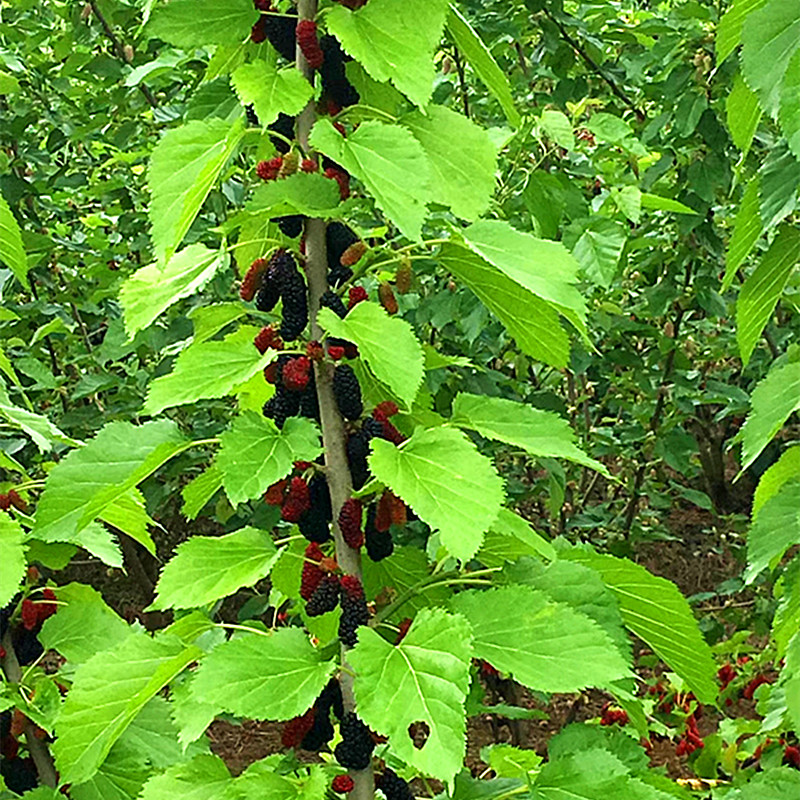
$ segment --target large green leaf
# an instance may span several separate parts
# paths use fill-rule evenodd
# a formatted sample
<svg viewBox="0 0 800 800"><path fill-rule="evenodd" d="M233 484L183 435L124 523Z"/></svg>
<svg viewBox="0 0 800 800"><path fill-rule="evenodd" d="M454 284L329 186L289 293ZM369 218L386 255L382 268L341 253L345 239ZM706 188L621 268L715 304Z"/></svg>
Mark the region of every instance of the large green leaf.
<svg viewBox="0 0 800 800"><path fill-rule="evenodd" d="M157 524L148 516L141 492L134 489L118 497L102 511L99 517L105 523L128 535L144 547L155 557L156 549L148 528Z"/></svg>
<svg viewBox="0 0 800 800"><path fill-rule="evenodd" d="M726 255L726 269L722 287L723 291L727 290L731 285L741 264L754 247L764 230L764 226L760 212L760 178L757 174L748 184L742 199L734 224L734 230L729 243Z"/></svg>
<svg viewBox="0 0 800 800"><path fill-rule="evenodd" d="M290 472L295 461L312 461L322 452L319 430L312 421L302 418L290 418L281 431L272 421L252 411L246 411L235 417L231 429L220 436L221 446L216 463L223 476L223 484L232 504L240 503L252 498L261 496L268 487L285 476Z"/></svg>
<svg viewBox="0 0 800 800"><path fill-rule="evenodd" d="M14 428L18 428L31 438L34 443L41 452L52 450L56 444L66 444L74 446L81 443L65 434L46 417L12 404L7 394L0 384L0 417L4 419Z"/></svg>
<svg viewBox="0 0 800 800"><path fill-rule="evenodd" d="M131 629L125 621L106 604L99 592L86 584L72 583L55 590L59 604L57 613L44 622L39 638L45 648L57 651L73 665L87 661L98 652L117 646L131 634Z"/></svg>
<svg viewBox="0 0 800 800"><path fill-rule="evenodd" d="M311 146L321 151L362 181L381 209L406 237L416 240L420 238L422 225L426 212L425 204L430 200L430 168L423 148L411 132L401 127L374 121L364 122L346 138L337 131L329 120L321 119L315 124L310 137ZM354 16L372 8L371 4L356 12L350 12L340 6L333 10ZM410 10L406 7L403 13L408 15Z"/></svg>
<svg viewBox="0 0 800 800"><path fill-rule="evenodd" d="M164 635L154 638L142 631L136 631L113 648L99 652L80 666L56 724L57 739L52 748L61 780L65 783L81 783L90 779L103 762L112 746L148 701L188 665L203 654L197 647L185 647L178 638Z"/></svg>
<svg viewBox="0 0 800 800"><path fill-rule="evenodd" d="M224 252L211 250L201 244L193 244L174 254L165 265L155 262L141 268L124 281L120 293L120 303L124 311L125 325L129 337L150 325L161 313L177 301L202 289L226 261Z"/></svg>
<svg viewBox="0 0 800 800"><path fill-rule="evenodd" d="M735 145L746 155L751 145L762 114L757 95L749 89L741 75L737 72L732 88L726 103L726 113L728 125Z"/></svg>
<svg viewBox="0 0 800 800"><path fill-rule="evenodd" d="M786 800L800 793L800 772L788 767L773 767L767 771L758 773L748 782L739 788L736 800Z"/></svg>
<svg viewBox="0 0 800 800"><path fill-rule="evenodd" d="M14 275L24 287L28 288L28 281L27 274L29 267L20 231L19 226L4 197L0 193L0 261L4 262L11 270Z"/></svg>
<svg viewBox="0 0 800 800"><path fill-rule="evenodd" d="M441 265L470 288L487 308L492 311L505 326L521 350L532 357L557 367L565 367L569 356L569 338L560 323L558 313L551 306L466 247L448 243L442 249L439 256Z"/></svg>
<svg viewBox="0 0 800 800"><path fill-rule="evenodd" d="M789 63L781 91L779 112L778 116L781 127L790 149L796 158L800 159L800 49L796 50Z"/></svg>
<svg viewBox="0 0 800 800"><path fill-rule="evenodd" d="M715 42L718 62L720 64L739 46L741 39L741 31L744 20L749 13L763 6L767 0L734 0L731 6L720 21Z"/></svg>
<svg viewBox="0 0 800 800"><path fill-rule="evenodd" d="M514 127L519 127L521 118L515 104L508 79L476 32L454 4L450 3L446 22L447 32L478 77L499 102L509 123Z"/></svg>
<svg viewBox="0 0 800 800"><path fill-rule="evenodd" d="M202 121L193 121L165 133L153 151L147 173L147 179L152 198L149 210L155 252L159 262L165 263L173 256L190 227L224 166L238 145L244 133L244 125L241 119L233 123L217 118L212 118ZM187 13L196 18L197 10Z"/></svg>
<svg viewBox="0 0 800 800"><path fill-rule="evenodd" d="M242 105L253 105L259 121L263 126L272 124L281 112L293 117L302 110L313 95L313 88L306 78L293 66L280 69L264 60L256 62L240 66L232 73L231 80Z"/></svg>
<svg viewBox="0 0 800 800"><path fill-rule="evenodd" d="M784 483L774 496L763 505L748 532L748 582L754 580L760 572L769 566L772 560L781 556L791 546L800 542L800 478L794 478Z"/></svg>
<svg viewBox="0 0 800 800"><path fill-rule="evenodd" d="M221 472L215 463L184 486L181 493L184 501L181 511L190 520L194 520L205 505L222 486L223 481Z"/></svg>
<svg viewBox="0 0 800 800"><path fill-rule="evenodd" d="M269 182L257 188L251 200L244 209L249 212L263 212L275 216L294 214L323 218L336 215L337 209L341 202L340 191L337 183L319 173L307 173L299 172L284 179ZM265 236L264 241L269 241Z"/></svg>
<svg viewBox="0 0 800 800"><path fill-rule="evenodd" d="M442 543L454 557L466 561L476 553L480 546L483 534L496 520L503 501L503 485L491 462L477 451L472 443L461 432L448 428L417 431L401 448L383 440L373 439L370 466L375 477L408 503L417 514L435 530L440 532Z"/></svg>
<svg viewBox="0 0 800 800"><path fill-rule="evenodd" d="M373 374L410 408L422 382L424 367L424 357L422 348L409 324L404 320L391 316L377 303L362 302L356 305L343 320L328 309L321 309L318 322L330 334L353 342L358 346L361 357L365 360Z"/></svg>
<svg viewBox="0 0 800 800"><path fill-rule="evenodd" d="M218 708L239 716L258 719L285 720L305 712L317 697L337 665L333 662L323 661L319 653L311 644L306 633L299 628L294 627L275 630L269 634L244 633L218 646L203 660L191 685L191 694L206 703L216 704Z"/></svg>
<svg viewBox="0 0 800 800"><path fill-rule="evenodd" d="M767 501L771 499L788 480L800 476L800 445L796 445L784 451L778 461L773 464L762 474L753 497L752 514L754 520Z"/></svg>
<svg viewBox="0 0 800 800"><path fill-rule="evenodd" d="M556 552L550 541L534 531L529 522L518 514L507 508L502 508L496 521L489 532L510 541L502 542L494 538L494 544L502 551L515 551L517 555L512 561L525 556L534 556L538 558L544 558L551 561L556 559ZM511 542L517 543L516 547Z"/></svg>
<svg viewBox="0 0 800 800"><path fill-rule="evenodd" d="M586 313L585 302L575 286L579 265L571 253L559 242L541 239L515 229L503 220L483 220L475 223L463 231L464 240L470 248L508 277L540 298L562 308L571 309L583 320Z"/></svg>
<svg viewBox="0 0 800 800"><path fill-rule="evenodd" d="M460 427L475 430L483 436L517 446L534 456L564 458L584 465L608 475L607 467L588 456L575 444L575 435L567 420L555 413L534 408L525 404L502 398L460 393L455 398L451 423Z"/></svg>
<svg viewBox="0 0 800 800"><path fill-rule="evenodd" d="M396 647L370 628L360 628L358 644L347 656L355 672L354 689L359 715L372 729L389 736L391 748L396 755L422 772L444 780L451 780L462 766L466 742L466 724L464 703L469 686L469 670L471 654L469 626L463 618L438 609L424 609L418 613L405 637ZM428 726L429 734L423 746L416 748L409 732L410 725L422 722Z"/></svg>
<svg viewBox="0 0 800 800"><path fill-rule="evenodd" d="M630 561L575 548L559 555L595 569L617 598L622 617L627 627L649 645L686 683L702 703L713 703L717 694L715 675L716 669L710 649L700 632L689 605L675 585L666 579L653 575L643 567Z"/></svg>
<svg viewBox="0 0 800 800"><path fill-rule="evenodd" d="M545 593L526 586L516 585L486 591L472 590L457 595L451 602L453 609L466 617L473 631L475 656L486 660L501 671L511 673L517 681L535 690L550 692L572 692L591 686L606 686L613 681L630 675L628 665L611 638L596 622L566 605L550 601Z"/></svg>
<svg viewBox="0 0 800 800"><path fill-rule="evenodd" d="M154 416L169 407L192 403L198 400L225 396L265 367L273 357L275 353L260 354L253 344L253 337L259 330L250 326L244 326L221 341L207 341L191 345L178 356L172 372L153 380L149 386L144 412Z"/></svg>
<svg viewBox="0 0 800 800"><path fill-rule="evenodd" d="M26 561L23 546L23 531L19 524L6 513L0 512L0 551L2 555L0 562L0 608L5 607L14 596L25 573Z"/></svg>
<svg viewBox="0 0 800 800"><path fill-rule="evenodd" d="M791 273L800 258L800 230L787 225L781 228L772 244L756 269L746 280L741 290L737 303L737 338L743 362L747 364L753 351L781 296Z"/></svg>
<svg viewBox="0 0 800 800"><path fill-rule="evenodd" d="M326 19L327 27L340 41L344 50L355 58L376 81L382 82L389 80L417 106L426 107L432 93L434 76L433 54L440 42L448 7L448 0L372 0L355 12L338 5L331 9Z"/></svg>
<svg viewBox="0 0 800 800"><path fill-rule="evenodd" d="M792 413L800 408L800 361L773 367L765 378L760 381L753 392L751 400L752 409L745 422L740 433L742 444L742 471L750 466Z"/></svg>
<svg viewBox="0 0 800 800"><path fill-rule="evenodd" d="M139 796L140 800L173 800L178 797L188 800L230 800L231 796L230 791L233 780L224 761L216 755L202 754L188 762L175 764L164 772L153 777L146 783L142 792Z"/></svg>
<svg viewBox="0 0 800 800"><path fill-rule="evenodd" d="M625 228L619 223L609 219L598 218L583 227L583 232L572 247L572 254L581 266L583 273L588 280L605 288L609 288L617 274L620 259L627 240Z"/></svg>
<svg viewBox="0 0 800 800"><path fill-rule="evenodd" d="M138 426L122 421L109 423L87 444L70 452L49 474L37 510L33 536L43 541L63 541L81 544L75 537L111 504L175 455L185 449L188 443L174 422L160 419Z"/></svg>
<svg viewBox="0 0 800 800"><path fill-rule="evenodd" d="M794 53L800 45L800 5L782 0L769 0L764 5L748 14L743 23L741 36L742 46L741 62L745 80L758 95L763 108L770 114L775 114L779 109L780 91L784 76Z"/></svg>
<svg viewBox="0 0 800 800"><path fill-rule="evenodd" d="M163 568L156 590L157 598L151 605L152 609L189 608L202 606L232 594L241 587L250 586L267 576L279 553L267 532L250 527L246 527L224 536L195 536L178 546L176 555Z"/></svg>
<svg viewBox="0 0 800 800"><path fill-rule="evenodd" d="M167 4L159 4L153 12L151 20L147 28L148 33L172 44L192 52L201 45L216 44L224 45L243 40L249 36L252 27L258 17L251 0L225 0L224 4L215 0L172 0Z"/></svg>
<svg viewBox="0 0 800 800"><path fill-rule="evenodd" d="M484 128L480 127L468 118L443 106L432 105L425 114L418 111L403 117L400 122L411 130L426 152L431 169L431 201L450 207L456 215L468 220L474 220L486 211L495 186L496 148ZM453 142L459 142L455 148Z"/></svg>

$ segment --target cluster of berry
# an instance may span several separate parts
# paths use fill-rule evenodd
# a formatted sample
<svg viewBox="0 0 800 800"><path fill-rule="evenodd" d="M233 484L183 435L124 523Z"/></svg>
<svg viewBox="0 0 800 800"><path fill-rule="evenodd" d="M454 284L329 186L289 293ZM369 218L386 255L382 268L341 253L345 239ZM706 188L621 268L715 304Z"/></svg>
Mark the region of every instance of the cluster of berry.
<svg viewBox="0 0 800 800"><path fill-rule="evenodd" d="M600 726L609 726L617 724L621 726L627 725L629 721L629 717L627 713L624 709L614 707L609 703L605 703L601 711Z"/></svg>
<svg viewBox="0 0 800 800"><path fill-rule="evenodd" d="M20 511L25 512L27 511L27 504L14 489L10 489L7 493L0 494L0 511L9 511L11 507L13 507Z"/></svg>
<svg viewBox="0 0 800 800"><path fill-rule="evenodd" d="M301 533L312 543L322 544L330 539L330 523L332 519L332 511L330 495L326 479L321 473L315 473L307 480L303 477L295 477L283 480L270 486L263 498L267 504L280 506L283 519L297 524ZM296 467L307 473L313 465L300 461Z"/></svg>

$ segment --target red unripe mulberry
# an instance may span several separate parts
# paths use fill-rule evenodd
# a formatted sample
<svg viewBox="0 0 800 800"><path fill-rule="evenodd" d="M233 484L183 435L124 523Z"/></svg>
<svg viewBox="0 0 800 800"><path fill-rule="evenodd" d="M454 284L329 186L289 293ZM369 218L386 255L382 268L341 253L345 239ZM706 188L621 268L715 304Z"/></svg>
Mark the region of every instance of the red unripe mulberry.
<svg viewBox="0 0 800 800"><path fill-rule="evenodd" d="M268 260L259 258L253 261L244 277L240 290L240 295L241 299L248 302L253 300L260 284L260 280L268 265Z"/></svg>
<svg viewBox="0 0 800 800"><path fill-rule="evenodd" d="M340 530L343 538L349 547L356 550L360 549L364 542L364 537L361 525L362 521L362 504L358 499L350 498L342 505L338 520Z"/></svg>
<svg viewBox="0 0 800 800"><path fill-rule="evenodd" d="M266 504L276 506L282 505L286 489L289 483L288 479L283 479L270 486L264 495L264 500Z"/></svg>
<svg viewBox="0 0 800 800"><path fill-rule="evenodd" d="M311 370L311 360L306 356L300 356L290 360L283 366L282 373L282 381L285 388L291 391L302 391L306 389L310 380Z"/></svg>
<svg viewBox="0 0 800 800"><path fill-rule="evenodd" d="M284 748L294 748L299 747L306 735L310 730L313 725L315 716L315 710L311 708L301 716L293 718L284 724L281 739Z"/></svg>
<svg viewBox="0 0 800 800"><path fill-rule="evenodd" d="M387 283L381 283L379 287L379 297L381 304L387 312L391 315L397 314L398 310L398 304L391 285Z"/></svg>
<svg viewBox="0 0 800 800"><path fill-rule="evenodd" d="M309 600L319 585L325 573L321 566L324 555L320 547L317 543L310 543L306 549L304 562L301 579L300 596L305 600Z"/></svg>
<svg viewBox="0 0 800 800"><path fill-rule="evenodd" d="M340 360L344 357L346 352L344 347L331 345L328 349L328 352L332 360L336 361Z"/></svg>
<svg viewBox="0 0 800 800"><path fill-rule="evenodd" d="M299 47L309 66L313 69L318 69L323 65L324 59L324 55L318 40L316 23L312 20L302 20L297 24L296 31L296 39Z"/></svg>
<svg viewBox="0 0 800 800"><path fill-rule="evenodd" d="M281 156L277 156L272 159L258 162L256 169L257 174L262 180L267 181L276 180L278 177L283 164L283 159Z"/></svg>
<svg viewBox="0 0 800 800"><path fill-rule="evenodd" d="M269 349L283 349L283 342L276 330L271 324L262 328L254 339L254 344L259 353L263 354Z"/></svg>
<svg viewBox="0 0 800 800"><path fill-rule="evenodd" d="M379 403L374 409L372 414L373 418L381 422L384 422L391 417L399 413L399 408L395 402L390 400Z"/></svg>
<svg viewBox="0 0 800 800"><path fill-rule="evenodd" d="M368 295L366 289L362 286L354 286L349 289L348 296L348 310L352 308L359 303L368 300Z"/></svg>
<svg viewBox="0 0 800 800"><path fill-rule="evenodd" d="M345 200L349 198L350 194L350 177L348 173L334 167L328 167L325 171L325 176L336 181L339 186L341 200Z"/></svg>
<svg viewBox="0 0 800 800"><path fill-rule="evenodd" d="M285 521L296 523L305 512L311 507L309 486L303 478L296 477L291 480L288 492L282 508L282 517Z"/></svg>
<svg viewBox="0 0 800 800"><path fill-rule="evenodd" d="M316 173L319 169L319 165L317 161L312 159L303 159L300 166L301 171L307 173Z"/></svg>
<svg viewBox="0 0 800 800"><path fill-rule="evenodd" d="M345 267L352 267L360 260L367 250L366 244L362 241L357 241L346 249L340 258L340 264Z"/></svg>
<svg viewBox="0 0 800 800"><path fill-rule="evenodd" d="M351 792L355 785L353 779L348 775L337 775L333 780L331 784L331 788L334 792L341 793L347 793Z"/></svg>

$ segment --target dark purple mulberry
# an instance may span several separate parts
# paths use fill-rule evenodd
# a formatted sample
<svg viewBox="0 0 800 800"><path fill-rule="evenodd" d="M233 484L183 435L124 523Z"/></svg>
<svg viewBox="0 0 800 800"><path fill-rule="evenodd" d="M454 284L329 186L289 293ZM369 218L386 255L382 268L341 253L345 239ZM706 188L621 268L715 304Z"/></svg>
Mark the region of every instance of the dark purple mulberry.
<svg viewBox="0 0 800 800"><path fill-rule="evenodd" d="M334 754L339 764L347 769L362 770L369 766L375 745L371 734L369 730L354 712L347 712L340 723L340 732L343 740L335 747Z"/></svg>
<svg viewBox="0 0 800 800"><path fill-rule="evenodd" d="M357 378L351 367L345 364L339 364L335 370L332 385L334 394L338 408L343 417L349 420L354 420L359 418L363 412L363 406L360 386Z"/></svg>
<svg viewBox="0 0 800 800"><path fill-rule="evenodd" d="M332 574L326 574L322 579L306 606L306 612L309 617L315 617L334 610L338 606L340 593L340 586L338 578Z"/></svg>

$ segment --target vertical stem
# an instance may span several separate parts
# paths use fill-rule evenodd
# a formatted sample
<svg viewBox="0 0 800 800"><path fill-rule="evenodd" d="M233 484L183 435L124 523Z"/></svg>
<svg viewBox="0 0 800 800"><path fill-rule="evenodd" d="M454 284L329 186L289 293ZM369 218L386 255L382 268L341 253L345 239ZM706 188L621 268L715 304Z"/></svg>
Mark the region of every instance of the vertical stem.
<svg viewBox="0 0 800 800"><path fill-rule="evenodd" d="M326 472L333 513L333 525L337 562L344 572L362 578L360 552L351 548L344 542L338 524L339 511L352 492L352 484L346 452L346 436L344 422L336 404L332 384L334 365L324 362L314 364L315 377L320 413ZM308 286L311 335L315 339L321 339L322 331L317 320L321 296L328 290L327 275L326 224L324 220L307 218L304 225L306 272ZM374 781L371 763L367 770L349 770L355 785L350 794L351 800L371 800L374 796ZM342 671L339 679L346 711L355 711L352 670L347 663L348 646L342 645ZM298 140L306 155L310 155L308 136L316 118L315 104L312 99L298 118L297 129ZM317 0L298 0L298 20L314 19L317 11ZM314 74L298 46L296 56L297 66L313 86Z"/></svg>

